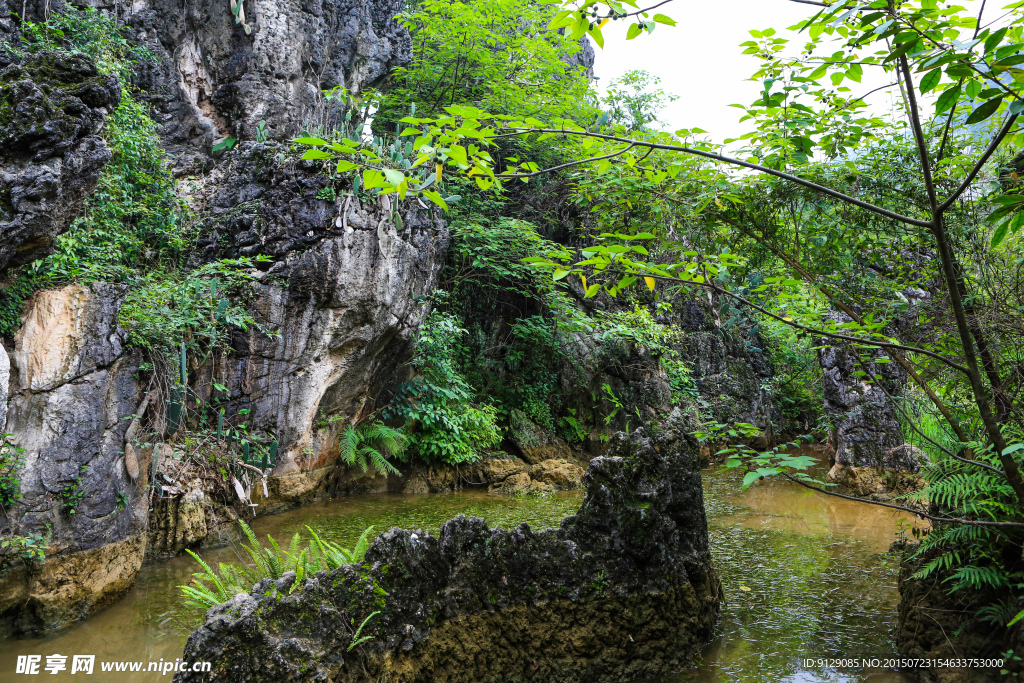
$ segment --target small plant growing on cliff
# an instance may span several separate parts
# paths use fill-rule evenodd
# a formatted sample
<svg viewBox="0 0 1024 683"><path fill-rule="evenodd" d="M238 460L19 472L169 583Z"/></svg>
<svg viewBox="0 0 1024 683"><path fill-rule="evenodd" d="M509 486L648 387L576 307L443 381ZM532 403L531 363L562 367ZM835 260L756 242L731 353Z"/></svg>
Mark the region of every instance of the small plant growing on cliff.
<svg viewBox="0 0 1024 683"><path fill-rule="evenodd" d="M20 498L20 481L18 477L18 472L22 464L24 449L11 444L8 440L11 434L1 434L0 439L0 507L6 508Z"/></svg>
<svg viewBox="0 0 1024 683"><path fill-rule="evenodd" d="M352 640L346 650L350 652L364 642L374 639L373 636L361 636L362 631L371 619L380 614L380 611L376 611L367 616L363 621L353 635Z"/></svg>
<svg viewBox="0 0 1024 683"><path fill-rule="evenodd" d="M389 462L387 458L401 458L409 442L409 438L402 429L396 429L375 421L354 426L349 426L343 433L339 442L339 456L342 462L351 467L359 467L364 474L371 467L384 474L400 476L399 471Z"/></svg>
<svg viewBox="0 0 1024 683"><path fill-rule="evenodd" d="M83 485L82 476L88 472L88 466L80 465L79 476L73 481L66 483L57 494L57 496L61 503L61 510L69 516L73 516L77 513L81 503L88 494L88 489Z"/></svg>
<svg viewBox="0 0 1024 683"><path fill-rule="evenodd" d="M26 536L11 534L0 535L0 577L4 576L9 566L18 559L28 562L42 562L45 558L45 548L49 541L47 535L33 534Z"/></svg>

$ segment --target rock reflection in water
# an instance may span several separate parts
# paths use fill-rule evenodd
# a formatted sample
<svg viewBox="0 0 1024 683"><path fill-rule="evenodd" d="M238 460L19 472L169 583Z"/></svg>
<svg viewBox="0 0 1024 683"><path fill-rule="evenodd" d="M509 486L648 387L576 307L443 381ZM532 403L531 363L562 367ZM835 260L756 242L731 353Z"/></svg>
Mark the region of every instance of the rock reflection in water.
<svg viewBox="0 0 1024 683"><path fill-rule="evenodd" d="M674 683L698 683L748 681L905 683L911 679L895 671L804 667L803 658L880 658L895 654L892 634L898 600L896 560L884 555L900 528L900 517L910 524L909 515L879 507L828 497L786 481L759 482L745 492L739 491L740 473L704 473L713 556L723 584L726 598L716 640L705 650L703 667L677 676Z"/></svg>

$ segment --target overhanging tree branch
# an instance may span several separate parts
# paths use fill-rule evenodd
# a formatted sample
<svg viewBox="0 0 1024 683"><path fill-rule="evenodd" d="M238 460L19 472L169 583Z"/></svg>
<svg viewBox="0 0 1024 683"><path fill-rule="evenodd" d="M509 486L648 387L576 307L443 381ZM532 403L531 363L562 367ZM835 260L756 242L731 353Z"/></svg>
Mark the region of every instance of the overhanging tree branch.
<svg viewBox="0 0 1024 683"><path fill-rule="evenodd" d="M921 227L931 227L931 222L907 216L885 209L791 174L737 159L714 153L682 146L634 140L624 137L579 130L563 129L523 128L513 132L491 135L486 137L493 139L536 133L546 133L581 136L625 143L632 143L636 146L656 150L678 152L710 159L724 163L754 170L799 184L821 193L900 222Z"/></svg>
<svg viewBox="0 0 1024 683"><path fill-rule="evenodd" d="M1017 114L1011 114L1008 118L1003 126L993 138L990 144L984 153L977 161L968 175L958 188L954 191L952 195L938 206L939 211L943 212L950 206L967 190L974 179L1008 133L1018 116Z"/></svg>
<svg viewBox="0 0 1024 683"><path fill-rule="evenodd" d="M811 485L787 473L781 473L784 477L804 487L823 494L849 500L890 508L907 512L934 522L944 522L986 527L1024 527L1024 523L1014 522L992 522L977 520L971 520L959 518L934 516L919 510L889 503L842 494Z"/></svg>

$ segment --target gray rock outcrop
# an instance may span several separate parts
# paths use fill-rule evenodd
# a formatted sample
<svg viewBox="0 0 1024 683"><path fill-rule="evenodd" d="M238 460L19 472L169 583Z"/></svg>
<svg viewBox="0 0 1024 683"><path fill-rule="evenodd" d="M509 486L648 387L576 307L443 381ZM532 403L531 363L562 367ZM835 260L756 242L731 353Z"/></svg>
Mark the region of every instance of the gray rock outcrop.
<svg viewBox="0 0 1024 683"><path fill-rule="evenodd" d="M177 171L190 174L210 167L209 151L215 140L228 137L255 141L261 120L265 122L268 139L287 140L304 128L330 125L338 120L339 102L325 101L320 91L342 86L355 95L384 78L390 70L411 60L412 46L408 32L395 17L406 9L402 0L351 0L311 3L294 0L245 0L243 4L250 35L235 20L228 2L190 3L181 0L148 0L133 4L125 19L135 41L149 49L159 59L140 63L136 81L154 108L164 145L174 158Z"/></svg>
<svg viewBox="0 0 1024 683"><path fill-rule="evenodd" d="M823 393L826 412L834 424L835 464L848 467L872 467L893 469L886 456L904 443L899 416L885 393L896 396L901 394L906 381L906 373L897 362L878 363L874 361L885 354L878 351L872 356L864 351L864 363L859 361L862 351L841 345L821 347L817 352L823 375ZM836 314L838 322L849 321L845 315Z"/></svg>
<svg viewBox="0 0 1024 683"><path fill-rule="evenodd" d="M593 460L585 476L586 496L577 515L564 519L559 529L533 532L525 523L512 530L489 529L483 519L460 516L444 524L437 538L421 531L394 529L378 537L362 563L315 575L297 585L292 573L275 582L269 579L208 612L206 622L188 638L184 659L212 661L213 674L179 673L174 681L394 681L611 681L656 677L691 665L712 633L721 587L711 564L696 444L688 432L694 427L675 412L662 427L649 434L642 429L613 437L608 456ZM374 612L361 634L373 638L349 651L356 626Z"/></svg>
<svg viewBox="0 0 1024 683"><path fill-rule="evenodd" d="M0 579L0 633L36 633L62 626L90 613L129 590L142 561L147 520L147 491L128 477L123 463L124 437L129 417L138 408L144 388L137 377L142 354L124 348L125 332L118 326L118 313L125 290L119 286L97 283L40 291L27 302L25 319L15 338L15 347L10 357L8 413L5 428L12 444L23 449L24 462L18 473L21 497L0 518L0 531L49 536L46 562L30 571L22 564Z"/></svg>
<svg viewBox="0 0 1024 683"><path fill-rule="evenodd" d="M95 187L102 169L112 157L99 133L108 115L120 101L121 93L116 77L99 74L93 61L85 55L45 51L20 57L0 48L0 271L41 258L50 253L56 237L67 229L85 199Z"/></svg>
<svg viewBox="0 0 1024 683"><path fill-rule="evenodd" d="M280 444L279 475L333 463L336 453L337 430L346 422L318 426L318 421L334 415L352 419L371 411L374 397L404 376L404 363L412 353L416 333L429 308L422 303L437 281L448 245L448 231L441 217L412 199L394 207L387 196L375 202L341 194L331 199L318 199L331 182L317 167L278 160L282 147L274 142L245 145L225 168L227 179L210 198L205 241L208 256L267 258L258 265L267 271L255 288L254 308L267 327L279 333L272 336L253 330L234 339L234 353L216 367L217 382L229 388L228 420L234 420L238 410L251 410L244 418L256 429L273 434Z"/></svg>

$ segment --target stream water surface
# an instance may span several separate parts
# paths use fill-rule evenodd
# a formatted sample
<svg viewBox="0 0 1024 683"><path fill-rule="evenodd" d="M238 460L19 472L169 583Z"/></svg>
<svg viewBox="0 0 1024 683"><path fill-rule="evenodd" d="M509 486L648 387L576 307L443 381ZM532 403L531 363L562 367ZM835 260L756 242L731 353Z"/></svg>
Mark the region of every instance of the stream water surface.
<svg viewBox="0 0 1024 683"><path fill-rule="evenodd" d="M716 639L705 650L701 667L670 677L673 683L744 681L907 683L910 679L895 671L823 668L803 665L808 658L881 658L895 653L891 635L897 614L896 562L884 554L902 524L889 510L827 497L787 482L763 482L742 493L735 475L705 472L704 483L713 554L726 593ZM150 683L171 678L153 673L100 673L99 661L172 661L180 656L188 633L176 611L181 586L197 568L188 556L143 566L134 588L125 598L85 621L46 638L0 641L0 681L22 679L14 673L18 654L43 655L68 655L68 670L53 676L41 670L47 680L86 680L125 683ZM254 531L285 541L308 524L325 538L350 547L365 527L373 525L378 532L397 526L437 531L443 522L460 513L484 517L492 527L511 528L524 521L534 530L554 526L577 509L583 493L565 492L545 497L512 498L475 491L454 494L361 496L341 499L256 520ZM68 674L72 654L96 655L96 671L90 678ZM208 563L236 561L232 548L203 552Z"/></svg>

